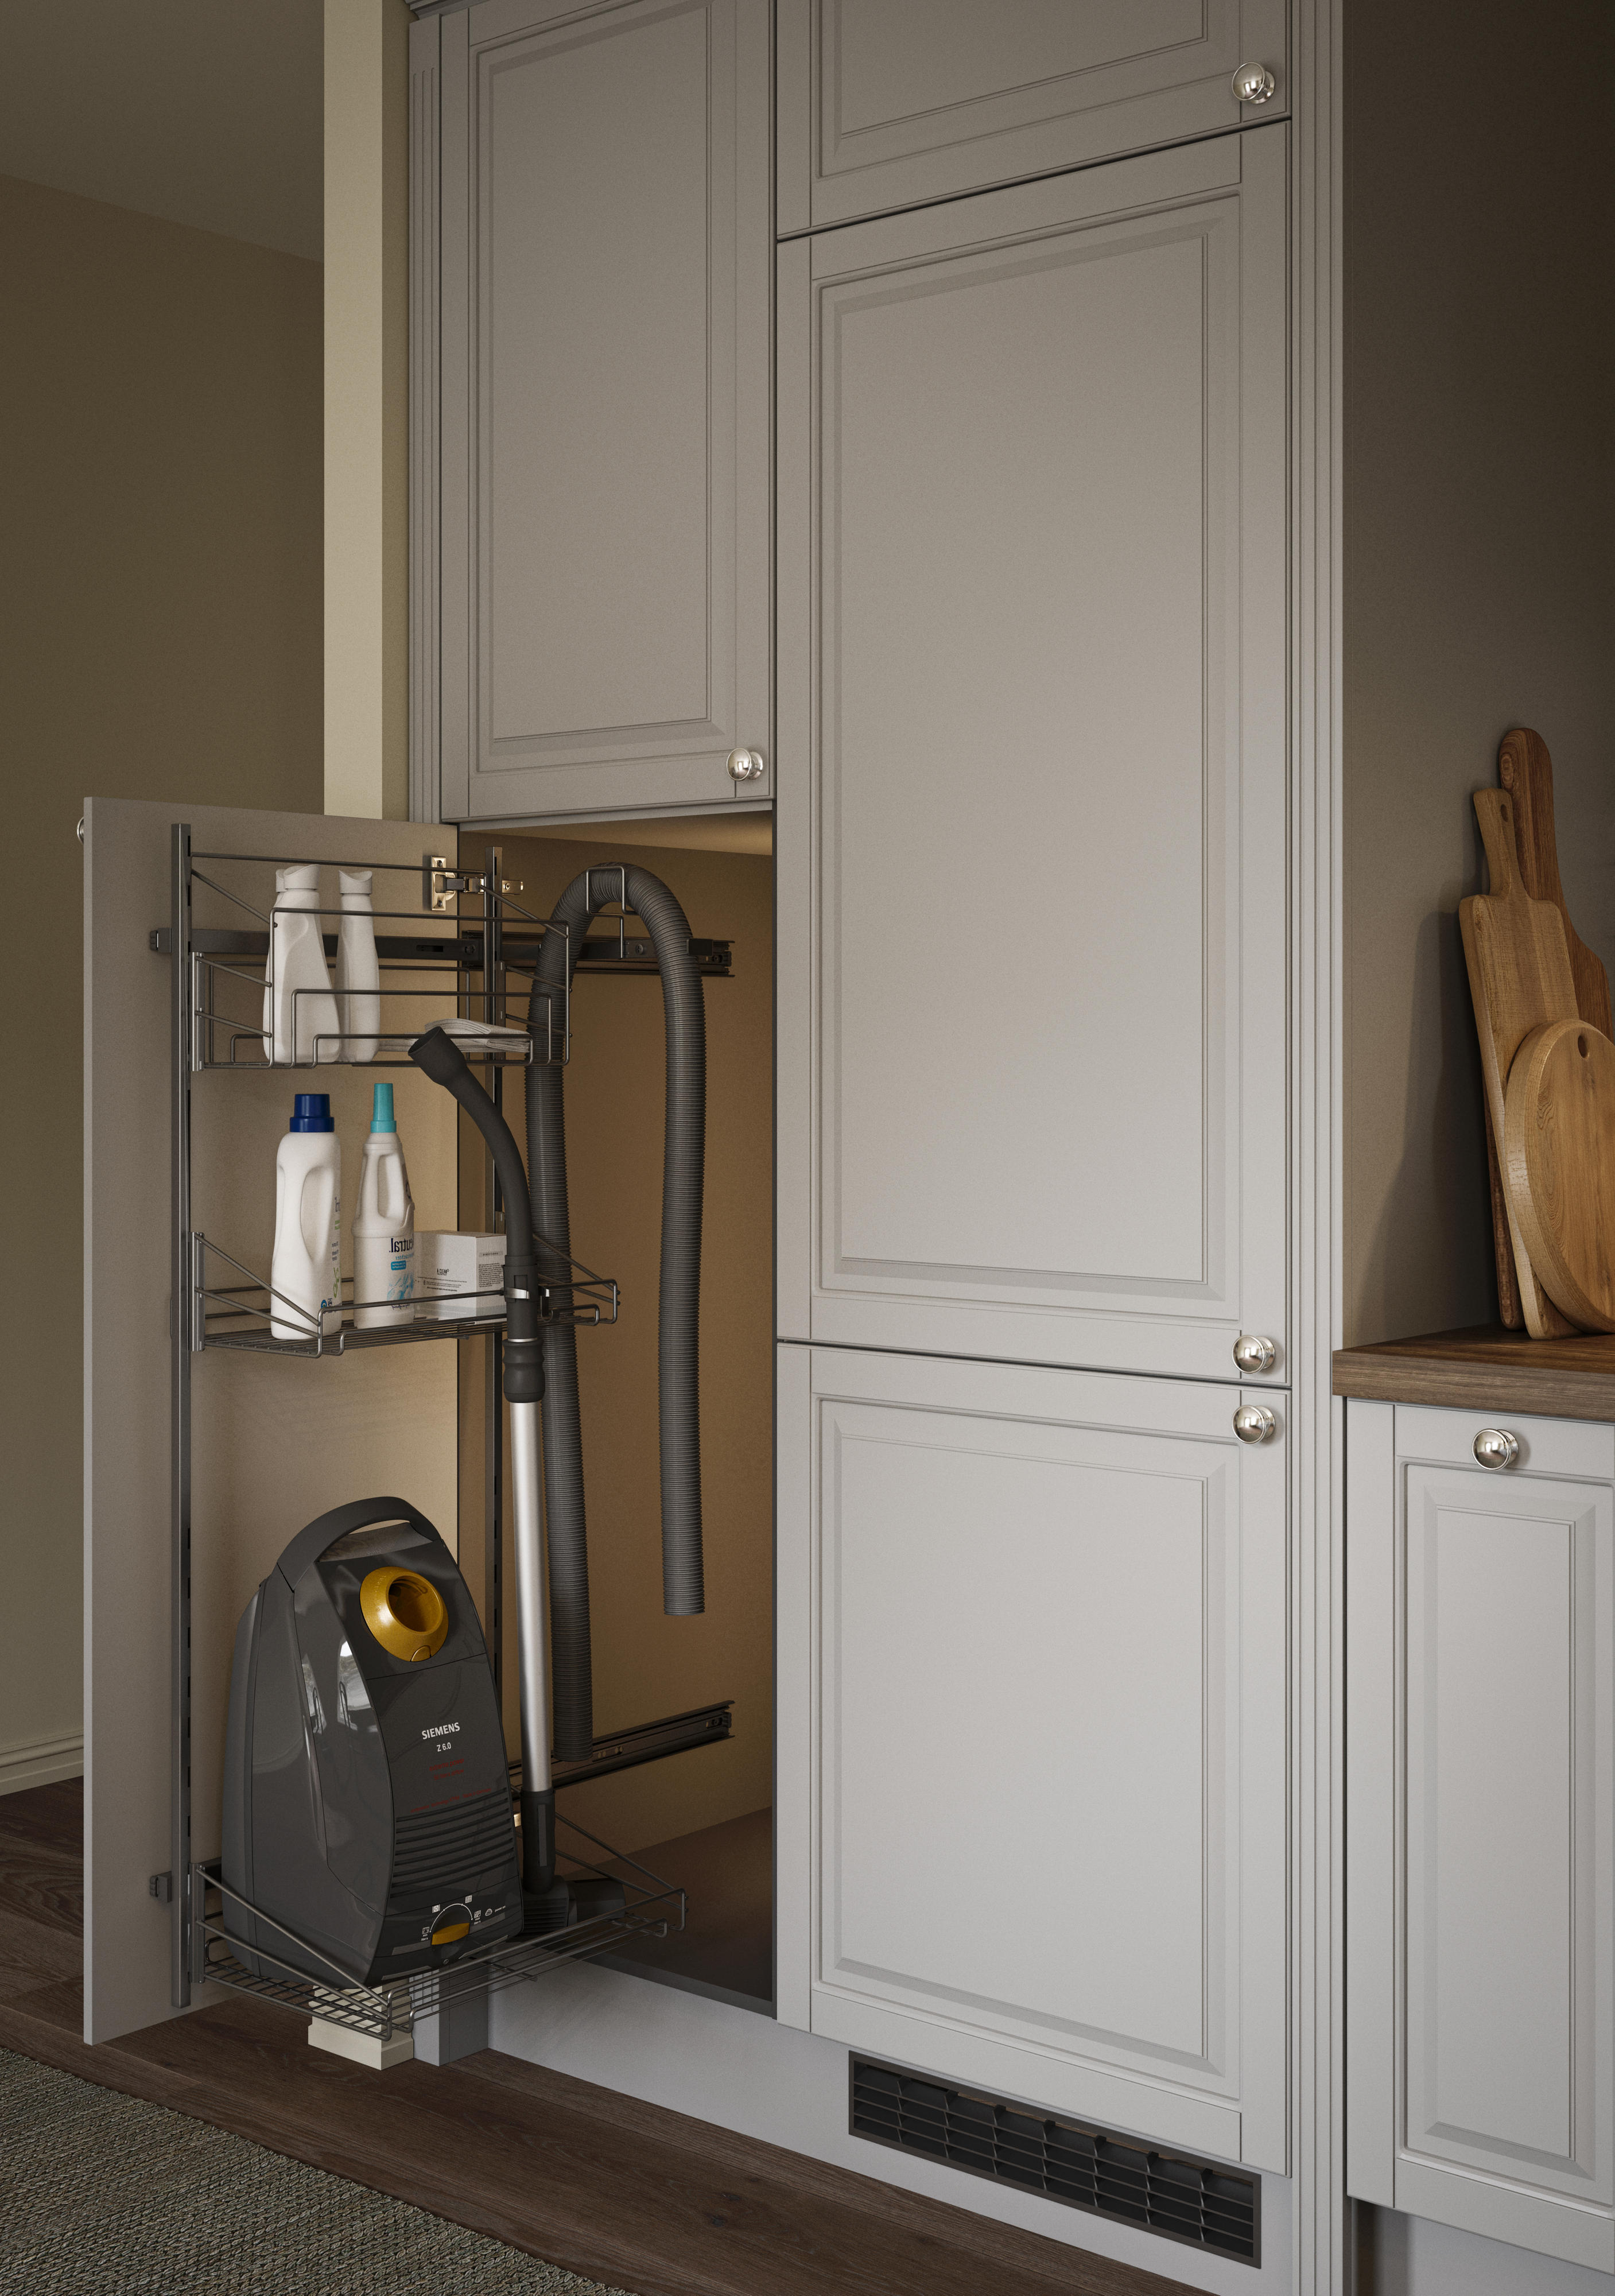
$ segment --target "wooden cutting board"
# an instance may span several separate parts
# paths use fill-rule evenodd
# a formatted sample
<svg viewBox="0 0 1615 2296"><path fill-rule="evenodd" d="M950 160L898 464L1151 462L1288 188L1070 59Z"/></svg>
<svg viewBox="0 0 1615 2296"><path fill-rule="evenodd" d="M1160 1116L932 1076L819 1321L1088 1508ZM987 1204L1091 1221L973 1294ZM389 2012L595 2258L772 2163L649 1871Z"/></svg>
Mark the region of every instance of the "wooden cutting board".
<svg viewBox="0 0 1615 2296"><path fill-rule="evenodd" d="M1579 938L1568 914L1557 857L1551 756L1542 738L1531 729L1516 728L1505 736L1499 751L1499 781L1514 800L1516 849L1525 890L1531 898L1551 902L1558 909L1564 929L1579 1015L1608 1037L1615 1037L1608 977L1603 964Z"/></svg>
<svg viewBox="0 0 1615 2296"><path fill-rule="evenodd" d="M1489 890L1462 901L1459 911L1494 1141L1504 1141L1504 1086L1515 1055L1526 1035L1546 1021L1579 1018L1562 921L1555 906L1528 896L1516 862L1514 797L1504 790L1475 791L1473 801L1488 865ZM1562 1336L1575 1329L1538 1286L1512 1201L1507 1208L1520 1298L1527 1329L1534 1339Z"/></svg>
<svg viewBox="0 0 1615 2296"><path fill-rule="evenodd" d="M1551 756L1542 737L1530 728L1514 728L1505 736L1498 750L1499 783L1513 798L1516 856L1525 890L1531 898L1554 902L1564 924L1579 1015L1612 1037L1609 982L1603 965L1580 939L1568 914L1557 859ZM1501 1166L1488 1105L1486 1126L1499 1318L1507 1328L1519 1328L1523 1323Z"/></svg>
<svg viewBox="0 0 1615 2296"><path fill-rule="evenodd" d="M1586 1328L1615 1332L1615 1043L1580 1017L1546 1023L1529 1034L1516 1054L1505 1086L1504 1168L1509 1201L1538 1279L1559 1306Z"/></svg>

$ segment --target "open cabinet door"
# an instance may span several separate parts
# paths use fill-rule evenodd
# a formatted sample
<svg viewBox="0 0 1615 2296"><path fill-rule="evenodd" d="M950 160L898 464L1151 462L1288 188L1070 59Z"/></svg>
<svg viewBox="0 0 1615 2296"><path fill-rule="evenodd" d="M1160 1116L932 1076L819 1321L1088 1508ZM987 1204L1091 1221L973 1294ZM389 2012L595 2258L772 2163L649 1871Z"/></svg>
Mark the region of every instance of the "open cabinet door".
<svg viewBox="0 0 1615 2296"><path fill-rule="evenodd" d="M221 1764L233 1640L240 1613L291 1538L315 1516L344 1501L386 1492L409 1498L455 1547L455 1347L453 1341L313 1358L209 1346L188 1353L190 1488L175 1473L179 1350L172 1317L176 1094L188 1107L193 1178L188 1223L253 1273L266 1275L274 1236L276 1150L298 1089L329 1090L351 1193L375 1079L393 1083L420 1228L455 1226L455 1111L447 1097L410 1067L322 1066L316 1074L265 1068L256 1028L215 1029L202 1068L176 1061L172 958L152 942L172 921L175 824L190 824L195 928L264 930L278 860L330 862L322 901L336 907L335 864L374 866L379 931L430 933L420 867L433 832L408 824L93 799L85 808L85 1632L86 1894L85 2038L105 2041L218 1996L190 1986L180 1941L185 1865L217 1853ZM258 1018L244 957L196 973L200 1001L237 1021ZM180 1583L189 1570L190 1647L175 1647ZM407 1010L416 1029L439 1014L425 988ZM209 1283L243 1282L209 1254ZM408 988L424 975L393 974L383 984Z"/></svg>

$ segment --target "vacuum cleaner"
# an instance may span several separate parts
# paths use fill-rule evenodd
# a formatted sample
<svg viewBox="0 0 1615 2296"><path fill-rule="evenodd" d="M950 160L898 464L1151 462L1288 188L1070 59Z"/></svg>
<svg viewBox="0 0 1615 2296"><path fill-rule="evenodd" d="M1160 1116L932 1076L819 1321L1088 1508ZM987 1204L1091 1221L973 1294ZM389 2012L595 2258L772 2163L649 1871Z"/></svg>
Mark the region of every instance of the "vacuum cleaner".
<svg viewBox="0 0 1615 2296"><path fill-rule="evenodd" d="M356 1501L321 1516L294 1538L249 1604L237 1629L227 1721L221 1866L226 1927L251 1975L281 1977L288 1964L324 1982L373 1984L433 1967L521 1931L522 1901L501 1721L479 1617L453 1556L433 1526L404 1499L387 1497Z"/></svg>
<svg viewBox="0 0 1615 2296"><path fill-rule="evenodd" d="M359 1984L414 1973L519 1934L542 1936L624 1909L620 1883L556 1875L550 1679L545 1637L545 1554L540 1537L538 1420L542 1406L555 1756L586 1762L594 1751L588 1582L561 1072L536 1058L527 1078L527 1118L538 1207L509 1125L446 1030L435 1027L410 1046L410 1059L457 1100L481 1131L496 1166L505 1214L504 1391L508 1405L519 1641L521 1855L518 1870L498 1699L473 1602L452 1556L430 1522L398 1498L364 1499L320 1517L292 1541L243 1614L236 1639L226 1745L222 1859L226 1927L252 1974L275 1975L251 1948L329 1983L334 1967ZM706 1080L702 986L682 908L660 880L626 864L586 870L563 894L540 945L529 1003L529 1032L548 1046L556 997L569 988L588 926L608 900L638 914L650 934L662 979L668 1048L659 1366L664 1606L670 1616L703 1611L697 1367Z"/></svg>

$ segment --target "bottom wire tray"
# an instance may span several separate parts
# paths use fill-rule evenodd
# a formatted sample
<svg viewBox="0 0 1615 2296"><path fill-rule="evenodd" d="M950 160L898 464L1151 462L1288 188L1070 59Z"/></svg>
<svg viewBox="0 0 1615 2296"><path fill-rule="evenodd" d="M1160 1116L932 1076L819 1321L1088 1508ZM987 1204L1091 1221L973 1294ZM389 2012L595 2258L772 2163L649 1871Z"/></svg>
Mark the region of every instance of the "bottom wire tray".
<svg viewBox="0 0 1615 2296"><path fill-rule="evenodd" d="M372 1987L357 1985L332 1962L330 1985L312 1980L259 1945L253 1948L255 1959L274 1964L279 1974L256 1977L242 1965L223 1925L225 1898L319 1961L327 1957L223 1885L217 1859L196 1863L192 1869L192 1982L211 1981L384 2042L412 2031L417 2020L434 2016L451 2000L484 1988L490 1991L540 1979L560 1965L611 1951L629 1936L664 1937L686 1923L686 1893L566 1818L557 1817L557 1828L588 1841L600 1855L594 1858L561 1848L560 1865L570 1880L591 1876L616 1881L624 1887L625 1908L542 1937L526 1937L483 1948L439 1968Z"/></svg>

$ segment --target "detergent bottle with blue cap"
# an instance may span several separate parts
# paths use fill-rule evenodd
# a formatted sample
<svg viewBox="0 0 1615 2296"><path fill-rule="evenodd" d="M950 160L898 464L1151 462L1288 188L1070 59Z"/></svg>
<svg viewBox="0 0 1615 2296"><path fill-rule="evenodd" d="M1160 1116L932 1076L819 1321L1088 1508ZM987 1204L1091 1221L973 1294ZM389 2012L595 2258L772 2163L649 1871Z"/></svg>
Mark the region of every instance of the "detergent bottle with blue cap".
<svg viewBox="0 0 1615 2296"><path fill-rule="evenodd" d="M327 1094L298 1093L290 1128L278 1149L275 1230L272 1267L271 1333L275 1339L309 1341L340 1327L341 1310L340 1259L340 1153Z"/></svg>
<svg viewBox="0 0 1615 2296"><path fill-rule="evenodd" d="M360 1329L379 1328L412 1321L415 1254L414 1210L394 1110L394 1086L389 1081L374 1085L372 1125L365 1144L353 1227L355 1325Z"/></svg>

